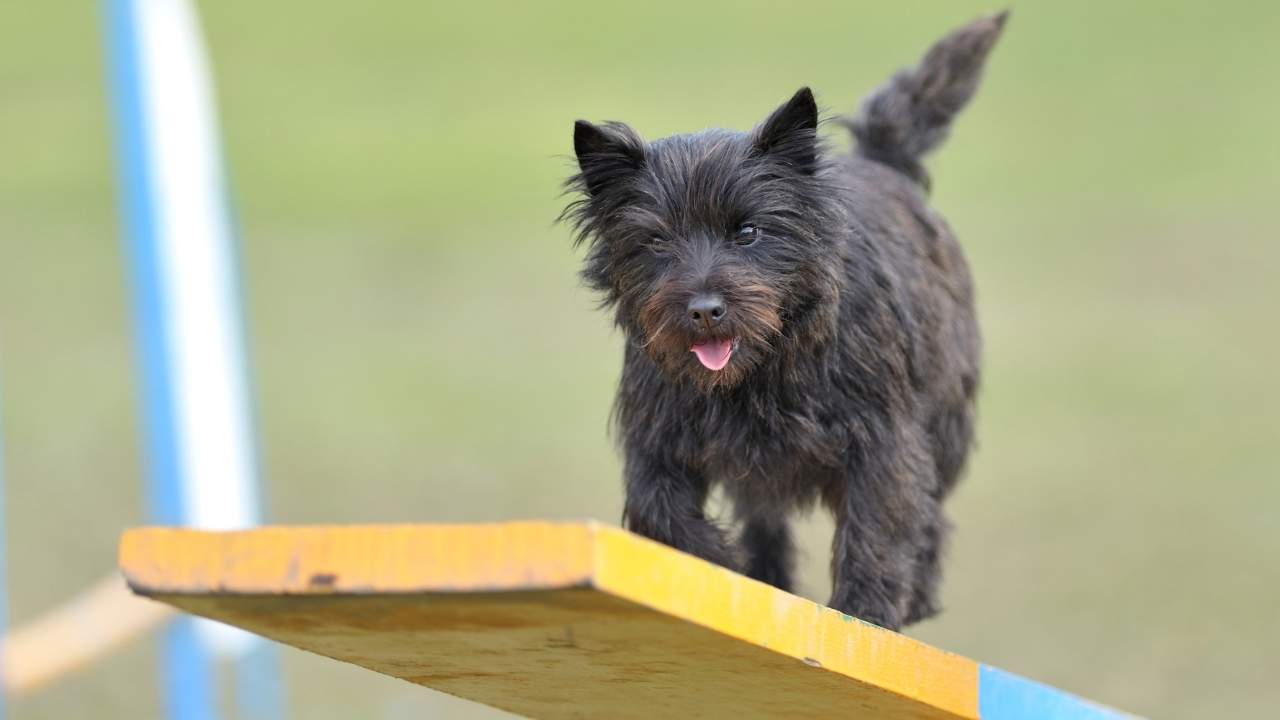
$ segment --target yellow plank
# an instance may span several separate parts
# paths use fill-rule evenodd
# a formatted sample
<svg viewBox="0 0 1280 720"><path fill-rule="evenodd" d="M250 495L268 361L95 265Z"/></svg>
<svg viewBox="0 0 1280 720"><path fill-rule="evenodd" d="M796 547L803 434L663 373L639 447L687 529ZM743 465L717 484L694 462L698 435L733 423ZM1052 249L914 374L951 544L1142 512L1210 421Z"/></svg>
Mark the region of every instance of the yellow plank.
<svg viewBox="0 0 1280 720"><path fill-rule="evenodd" d="M270 528L228 533L149 528L128 531L121 542L120 565L133 590L193 613L227 622L294 646L533 718L765 717L978 718L978 666L974 662L849 617L623 531L590 523L516 523L461 526L426 525Z"/></svg>

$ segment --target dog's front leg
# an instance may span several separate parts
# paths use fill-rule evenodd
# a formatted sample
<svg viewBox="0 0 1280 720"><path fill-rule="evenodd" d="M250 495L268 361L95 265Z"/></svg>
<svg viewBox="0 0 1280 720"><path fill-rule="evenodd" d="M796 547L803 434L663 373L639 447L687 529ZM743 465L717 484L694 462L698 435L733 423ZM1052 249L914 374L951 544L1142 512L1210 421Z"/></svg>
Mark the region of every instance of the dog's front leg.
<svg viewBox="0 0 1280 720"><path fill-rule="evenodd" d="M735 570L738 562L723 530L706 517L704 510L708 489L707 481L699 473L670 457L662 457L658 454L628 449L625 462L626 496L623 521L627 529L680 550Z"/></svg>
<svg viewBox="0 0 1280 720"><path fill-rule="evenodd" d="M868 435L878 440L851 451L844 484L836 496L829 499L837 521L832 560L833 588L830 607L890 629L898 630L905 623L914 593L919 549L930 523L936 520L935 507L928 494L928 475L933 467L920 437L908 430L885 427Z"/></svg>

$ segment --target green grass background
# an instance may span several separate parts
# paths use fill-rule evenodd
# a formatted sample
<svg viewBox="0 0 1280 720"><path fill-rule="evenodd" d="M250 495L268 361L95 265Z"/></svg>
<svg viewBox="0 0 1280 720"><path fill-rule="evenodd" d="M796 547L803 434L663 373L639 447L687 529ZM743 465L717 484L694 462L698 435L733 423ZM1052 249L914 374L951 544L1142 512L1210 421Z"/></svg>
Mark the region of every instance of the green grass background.
<svg viewBox="0 0 1280 720"><path fill-rule="evenodd" d="M831 112L850 110L862 93L917 56L935 37L993 6L977 2L503 3L225 1L200 3L216 74L228 159L242 228L244 277L270 515L276 522L467 521L530 517L617 519L621 505L619 463L604 430L622 342L574 276L579 259L556 217L574 118L626 119L648 137L712 126L747 128L805 83ZM919 638L1130 710L1166 718L1267 717L1280 705L1274 649L1280 642L1280 351L1277 229L1280 5L1262 2L1031 2L1019 2L977 100L933 162L936 202L963 239L975 270L987 345L978 452L951 508L958 527L945 581L945 614L909 631ZM97 3L16 2L0 5L0 330L12 618L19 624L73 595L112 566L119 530L143 521L131 330L119 240ZM297 651L284 653L295 718L493 717L491 711ZM141 638L118 655L12 707L14 718L156 717L153 641ZM804 594L824 599L829 522L806 521Z"/></svg>

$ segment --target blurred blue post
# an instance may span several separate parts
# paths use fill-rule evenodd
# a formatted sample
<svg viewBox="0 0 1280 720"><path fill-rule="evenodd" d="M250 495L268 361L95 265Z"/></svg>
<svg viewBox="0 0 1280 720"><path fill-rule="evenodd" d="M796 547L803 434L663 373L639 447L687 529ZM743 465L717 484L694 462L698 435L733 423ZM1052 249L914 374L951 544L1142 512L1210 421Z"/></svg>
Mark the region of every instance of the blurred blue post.
<svg viewBox="0 0 1280 720"><path fill-rule="evenodd" d="M259 492L239 302L236 260L209 73L195 13L190 0L103 0L119 174L120 196L134 306L149 491L149 516L154 524L224 530L260 524ZM238 715L248 720L284 717L278 658L273 648L248 633L207 621L181 619L166 632L161 658L166 711L172 720L205 720L218 717L216 661L220 656L236 661Z"/></svg>

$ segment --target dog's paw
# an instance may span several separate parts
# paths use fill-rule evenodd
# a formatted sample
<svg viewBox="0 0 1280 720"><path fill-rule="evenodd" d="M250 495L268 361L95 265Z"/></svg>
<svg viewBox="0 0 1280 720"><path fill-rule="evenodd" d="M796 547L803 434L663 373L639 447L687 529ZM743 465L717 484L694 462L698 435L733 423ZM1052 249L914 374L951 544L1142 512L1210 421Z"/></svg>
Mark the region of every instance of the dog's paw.
<svg viewBox="0 0 1280 720"><path fill-rule="evenodd" d="M854 588L837 586L828 604L829 607L842 613L887 629L897 631L904 625L904 611L893 603L883 598L878 598L857 592Z"/></svg>

